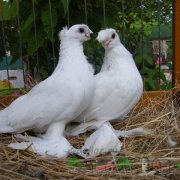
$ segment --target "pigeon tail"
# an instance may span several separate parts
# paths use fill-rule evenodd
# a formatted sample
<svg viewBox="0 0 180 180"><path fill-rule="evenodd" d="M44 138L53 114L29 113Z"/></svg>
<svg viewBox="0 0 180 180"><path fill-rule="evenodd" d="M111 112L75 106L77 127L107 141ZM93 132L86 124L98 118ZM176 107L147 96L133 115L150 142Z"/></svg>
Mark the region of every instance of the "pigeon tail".
<svg viewBox="0 0 180 180"><path fill-rule="evenodd" d="M127 137L142 136L151 136L155 134L150 130L145 129L140 127L141 128L136 128L129 130L126 131L114 130L116 135L118 138L123 137Z"/></svg>

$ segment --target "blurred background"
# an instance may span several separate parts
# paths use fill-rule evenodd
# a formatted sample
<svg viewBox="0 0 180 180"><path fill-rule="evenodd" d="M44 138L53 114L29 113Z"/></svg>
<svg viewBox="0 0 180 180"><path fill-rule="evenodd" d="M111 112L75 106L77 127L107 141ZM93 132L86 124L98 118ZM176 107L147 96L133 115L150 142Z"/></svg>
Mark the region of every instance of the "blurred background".
<svg viewBox="0 0 180 180"><path fill-rule="evenodd" d="M162 0L132 0L130 1L122 0L46 0L48 1L41 0L1 0L0 3L0 90L6 89L10 90L18 88L31 88L40 81L48 77L53 71L58 62L59 50L59 40L58 33L65 25L69 26L82 23L87 24L92 30L94 34L90 41L85 43L85 53L90 63L92 63L95 69L95 73L98 73L103 62L104 51L100 44L95 39L98 31L107 27L115 28L118 32L122 43L132 54L143 79L145 90L167 90L172 88L173 52L173 1L169 0L164 1Z"/></svg>

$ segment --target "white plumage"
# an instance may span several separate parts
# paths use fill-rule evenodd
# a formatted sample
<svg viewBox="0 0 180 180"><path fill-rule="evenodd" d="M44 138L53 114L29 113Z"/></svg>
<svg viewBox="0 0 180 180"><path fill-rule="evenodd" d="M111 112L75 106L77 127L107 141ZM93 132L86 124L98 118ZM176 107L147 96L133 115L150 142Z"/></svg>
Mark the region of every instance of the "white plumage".
<svg viewBox="0 0 180 180"><path fill-rule="evenodd" d="M26 130L32 130L39 133L43 132L47 130L46 136L43 136L45 140L49 138L53 139L55 138L60 139L63 135L65 124L69 122L78 116L88 105L94 89L94 78L92 70L89 65L85 56L83 52L83 42L89 40L91 31L86 25L82 24L72 26L69 30L65 28L61 31L60 36L61 42L60 47L59 62L55 70L51 76L42 82L37 85L27 94L22 96L16 100L8 107L1 111L0 112L0 133L18 133L22 132ZM15 143L12 147L16 148Z"/></svg>
<svg viewBox="0 0 180 180"><path fill-rule="evenodd" d="M85 158L87 156L81 152L83 151L74 148L67 140L63 135L64 127L63 125L54 123L55 124L50 125L50 126L45 134L41 136L37 137L28 136L24 136L20 134L15 135L16 137L21 143L12 143L8 145L10 147L14 149L26 150L27 149L33 151L38 154L44 156L52 156L60 158L65 157L66 157L70 154L76 154Z"/></svg>
<svg viewBox="0 0 180 180"><path fill-rule="evenodd" d="M85 144L82 148L82 150L87 149L90 157L98 155L105 152L113 152L116 148L116 152L120 151L122 145L118 137L127 137L141 135L148 135L153 133L142 128L137 128L127 131L122 131L114 130L109 121L122 119L127 116L130 111L136 104L139 100L142 94L143 90L143 86L142 79L131 54L121 43L117 33L114 29L107 29L99 32L97 39L102 44L105 49L105 53L104 62L101 69L100 73L95 76L95 88L91 103L85 111L79 116L74 120L81 123L80 125L73 127L69 126L66 130L66 135L77 135L84 132L88 130L97 129L85 142Z"/></svg>
<svg viewBox="0 0 180 180"><path fill-rule="evenodd" d="M136 104L139 100L142 94L143 90L143 86L142 79L131 54L121 43L118 35L114 29L104 29L106 30L101 30L98 34L97 40L101 43L105 49L105 53L104 62L101 69L100 73L95 76L95 89L91 103L88 107L80 116L74 120L83 123L77 127L68 129L66 133L68 135L77 135L91 129L96 129L104 123L108 121L119 119L123 119L130 111Z"/></svg>
<svg viewBox="0 0 180 180"><path fill-rule="evenodd" d="M83 152L87 150L86 155L87 153L87 157L94 157L104 153L110 152L114 155L118 154L121 148L122 144L114 132L112 128L112 127L107 124L104 123L101 127L97 129L94 133L90 135L91 136L87 138L83 147L82 146L82 150Z"/></svg>

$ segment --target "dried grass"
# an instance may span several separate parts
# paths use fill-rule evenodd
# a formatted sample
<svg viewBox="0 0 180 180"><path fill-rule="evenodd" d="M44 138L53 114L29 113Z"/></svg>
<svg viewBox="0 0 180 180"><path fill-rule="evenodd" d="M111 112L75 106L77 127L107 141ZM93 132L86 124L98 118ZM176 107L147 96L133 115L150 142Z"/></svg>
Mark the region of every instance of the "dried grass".
<svg viewBox="0 0 180 180"><path fill-rule="evenodd" d="M79 169L75 167L69 167L66 159L59 159L51 157L41 157L27 150L23 151L13 150L7 147L8 144L15 141L13 135L0 134L0 179L96 179L119 179L180 179L180 170L177 168L156 174L152 176L145 176L141 177L137 175L141 172L141 158L147 158L152 162L158 158L164 166L173 165L180 162L180 90L176 89L153 99L146 99L141 101L133 110L129 115L129 117L125 120L113 123L115 129L126 130L138 127L143 127L152 130L155 135L147 137L135 137L123 139L123 147L119 156L112 157L111 155L103 155L95 159L87 160L79 158L83 166ZM129 172L124 170L118 171L117 170L95 171L96 167L100 162L105 161L117 160L122 155L127 157L133 164L132 168ZM85 133L78 137L72 137L68 139L76 148L80 148L83 144L85 139L89 136L89 133ZM169 135L177 143L175 147L171 147L167 142ZM5 106L5 102L0 103ZM150 166L152 166L151 162Z"/></svg>

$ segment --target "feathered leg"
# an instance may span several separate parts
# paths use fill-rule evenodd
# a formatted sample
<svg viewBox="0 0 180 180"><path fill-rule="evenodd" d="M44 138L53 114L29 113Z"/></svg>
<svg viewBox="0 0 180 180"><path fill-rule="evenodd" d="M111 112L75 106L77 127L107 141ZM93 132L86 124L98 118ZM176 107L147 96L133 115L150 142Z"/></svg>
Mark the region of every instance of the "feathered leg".
<svg viewBox="0 0 180 180"><path fill-rule="evenodd" d="M22 141L24 142L16 143L12 143L8 146L14 149L18 149L23 150L28 149L40 155L45 156L54 156L59 158L63 158L68 156L68 154L76 154L81 157L86 158L86 155L83 154L82 151L74 148L63 135L65 125L61 123L55 123L51 125L50 125L45 135L41 136L42 137L24 136L19 134L15 136L19 139L18 140Z"/></svg>
<svg viewBox="0 0 180 180"><path fill-rule="evenodd" d="M17 136L17 138L23 140L23 142L19 143L12 143L8 146L14 149L19 149L24 150L28 148L30 150L34 152L43 156L54 156L62 158L63 157L67 157L68 153L68 151L72 149L73 148L64 136L62 135L64 130L64 124L60 123L55 123L51 125L50 125L45 135L40 138L41 137L37 137L27 136L27 137L20 135Z"/></svg>

